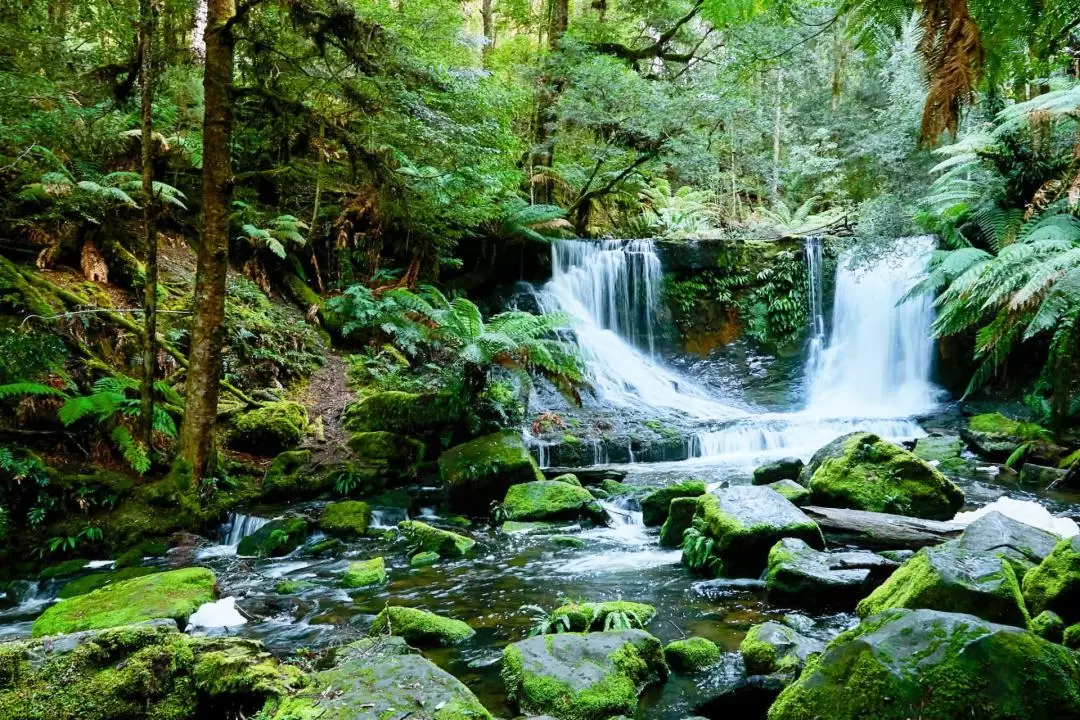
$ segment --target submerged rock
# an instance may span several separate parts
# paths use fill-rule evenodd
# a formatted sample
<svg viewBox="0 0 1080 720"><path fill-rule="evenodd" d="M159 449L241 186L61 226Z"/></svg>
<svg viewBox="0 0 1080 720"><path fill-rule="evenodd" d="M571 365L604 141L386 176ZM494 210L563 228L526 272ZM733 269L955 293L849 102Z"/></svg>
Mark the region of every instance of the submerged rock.
<svg viewBox="0 0 1080 720"><path fill-rule="evenodd" d="M719 662L721 655L719 647L713 642L705 638L697 637L692 637L687 639L674 641L664 647L664 656L671 670L682 672L694 672L706 668Z"/></svg>
<svg viewBox="0 0 1080 720"><path fill-rule="evenodd" d="M1020 470L1019 481L1021 485L1033 487L1040 489L1045 489L1058 483L1068 475L1067 470L1030 463L1024 463Z"/></svg>
<svg viewBox="0 0 1080 720"><path fill-rule="evenodd" d="M922 549L892 574L886 582L858 604L857 613L864 618L895 608L917 609L923 608L956 613L968 613L989 621L1021 626L1027 626L1029 617L1015 573L1010 563L999 556L969 551L954 541L935 547Z"/></svg>
<svg viewBox="0 0 1080 720"><path fill-rule="evenodd" d="M868 551L819 552L798 538L784 538L770 550L766 574L766 587L771 598L787 604L808 607L832 607L850 610L872 589L886 580L900 564Z"/></svg>
<svg viewBox="0 0 1080 720"><path fill-rule="evenodd" d="M351 562L339 582L340 587L351 589L365 588L385 584L387 577L385 562L381 556L369 560L357 562Z"/></svg>
<svg viewBox="0 0 1080 720"><path fill-rule="evenodd" d="M664 487L649 494L641 500L641 507L643 515L643 523L647 526L661 526L668 517L671 501L677 498L696 498L706 493L706 484L700 480L689 479L678 483Z"/></svg>
<svg viewBox="0 0 1080 720"><path fill-rule="evenodd" d="M306 408L300 403L288 401L277 402L268 403L256 409L239 414L233 421L227 437L228 444L233 448L262 455L274 455L298 446L307 431L308 420Z"/></svg>
<svg viewBox="0 0 1080 720"><path fill-rule="evenodd" d="M862 720L870 717L876 720L953 720L964 717L998 720L1018 718L1062 718L1080 716L1080 662L1073 653L1019 628L993 624L973 616L925 610L891 610L834 639L820 656L810 662L797 681L784 690L769 711L768 720Z"/></svg>
<svg viewBox="0 0 1080 720"><path fill-rule="evenodd" d="M1059 541L1049 555L1037 566L1026 574L1023 581L1023 594L1031 613L1036 615L1048 610L1058 613L1067 625L1080 623L1080 536L1075 536L1069 539Z"/></svg>
<svg viewBox="0 0 1080 720"><path fill-rule="evenodd" d="M1012 565L1018 579L1022 580L1029 570L1043 561L1054 549L1059 539L1057 536L1047 531L1016 520L996 512L991 512L979 518L970 524L956 541L958 545L973 552L1000 555Z"/></svg>
<svg viewBox="0 0 1080 720"><path fill-rule="evenodd" d="M358 501L343 501L329 504L325 508L319 520L319 527L329 535L349 540L354 540L367 534L372 515L371 508L367 503Z"/></svg>
<svg viewBox="0 0 1080 720"><path fill-rule="evenodd" d="M666 678L667 669L660 641L640 629L614 632L580 634L570 633L534 637L507 646L504 651L501 673L508 699L521 713L529 715L548 715L559 720L602 720L619 715L632 716L637 708L639 695L645 687Z"/></svg>
<svg viewBox="0 0 1080 720"><path fill-rule="evenodd" d="M751 627L740 647L747 673L751 675L771 675L777 673L793 677L800 672L810 658L822 652L825 646L822 642L802 635L788 626L771 621Z"/></svg>
<svg viewBox="0 0 1080 720"><path fill-rule="evenodd" d="M459 445L443 452L438 459L440 477L452 503L482 513L487 511L487 503L502 497L513 484L543 480L543 476L518 431L506 430Z"/></svg>
<svg viewBox="0 0 1080 720"><path fill-rule="evenodd" d="M754 470L752 482L755 485L768 485L783 480L797 480L804 466L804 462L800 458L790 457L774 461L758 467Z"/></svg>
<svg viewBox="0 0 1080 720"><path fill-rule="evenodd" d="M449 646L470 639L476 632L467 624L459 620L445 618L430 612L418 609L398 606L388 606L377 615L371 627L372 632L400 636L412 645L423 647Z"/></svg>
<svg viewBox="0 0 1080 720"><path fill-rule="evenodd" d="M609 629L614 622L615 629L642 628L654 617L656 610L652 605L618 600L594 603L590 602L580 603L571 603L555 609L549 617L555 622L554 628L561 627L557 621L564 619L565 629L576 632L597 631Z"/></svg>
<svg viewBox="0 0 1080 720"><path fill-rule="evenodd" d="M833 441L817 452L803 474L810 470L808 485L814 505L820 505L941 520L951 519L964 503L964 496L958 487L937 470L913 454L870 433L853 433Z"/></svg>
<svg viewBox="0 0 1080 720"><path fill-rule="evenodd" d="M409 563L411 567L416 568L428 567L436 564L442 558L437 552L422 552L416 554L411 558Z"/></svg>
<svg viewBox="0 0 1080 720"><path fill-rule="evenodd" d="M445 557L462 557L468 554L476 544L475 540L453 532L436 528L419 521L406 520L399 523L398 527L410 547L410 554L415 555L424 552L433 552Z"/></svg>
<svg viewBox="0 0 1080 720"><path fill-rule="evenodd" d="M170 619L183 625L202 604L214 601L216 579L213 572L204 568L188 568L163 572L114 583L84 595L61 601L47 609L34 623L32 633L34 637L114 627L157 619Z"/></svg>
<svg viewBox="0 0 1080 720"><path fill-rule="evenodd" d="M286 555L302 545L307 537L308 529L308 523L306 519L299 517L291 517L272 521L262 526L258 530L242 539L237 547L237 554L243 556L266 557L274 557Z"/></svg>
<svg viewBox="0 0 1080 720"><path fill-rule="evenodd" d="M507 490L502 506L508 520L519 521L569 520L585 517L603 521L604 513L590 492L583 488L556 481L535 481L514 485Z"/></svg>

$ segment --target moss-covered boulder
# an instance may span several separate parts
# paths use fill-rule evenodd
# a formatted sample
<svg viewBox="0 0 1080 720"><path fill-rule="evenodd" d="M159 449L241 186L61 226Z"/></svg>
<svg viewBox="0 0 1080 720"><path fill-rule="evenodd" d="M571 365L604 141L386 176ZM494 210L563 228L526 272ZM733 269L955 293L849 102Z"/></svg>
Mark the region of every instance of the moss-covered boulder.
<svg viewBox="0 0 1080 720"><path fill-rule="evenodd" d="M429 567L438 563L442 556L435 552L420 552L410 558L410 567L417 568Z"/></svg>
<svg viewBox="0 0 1080 720"><path fill-rule="evenodd" d="M233 637L196 637L188 640L195 659L193 670L194 683L201 697L209 698L213 707L222 708L232 707L250 712L258 709L267 700L277 700L308 685L308 677L296 666L282 664L258 641Z"/></svg>
<svg viewBox="0 0 1080 720"><path fill-rule="evenodd" d="M1052 553L1060 538L1052 533L1016 520L995 511L982 516L967 526L956 542L962 547L972 552L999 555L1008 561L1013 567L1018 579L1022 581L1028 571L1040 563Z"/></svg>
<svg viewBox="0 0 1080 720"><path fill-rule="evenodd" d="M132 548L115 556L115 561L112 568L116 570L141 566L143 561L143 552L137 548Z"/></svg>
<svg viewBox="0 0 1080 720"><path fill-rule="evenodd" d="M348 446L360 464L381 470L387 477L410 478L416 475L418 466L424 458L426 446L422 441L400 434L382 431L353 433L348 441Z"/></svg>
<svg viewBox="0 0 1080 720"><path fill-rule="evenodd" d="M1052 437L1049 431L1034 423L1021 421L1009 418L999 413L988 413L974 416L968 419L967 427L961 431L961 437L979 454L990 459L1004 461L1023 445L1033 444L1050 446ZM1059 450L1050 454L1059 454Z"/></svg>
<svg viewBox="0 0 1080 720"><path fill-rule="evenodd" d="M242 556L257 557L276 557L286 555L302 545L307 537L309 527L307 519L300 517L291 517L274 520L265 524L253 533L241 539L237 547L237 554Z"/></svg>
<svg viewBox="0 0 1080 720"><path fill-rule="evenodd" d="M770 675L776 673L792 676L798 675L810 658L824 651L824 643L802 635L790 627L772 621L753 626L742 641L740 647L747 673L751 675Z"/></svg>
<svg viewBox="0 0 1080 720"><path fill-rule="evenodd" d="M893 610L868 620L832 641L821 655L810 661L798 680L783 691L768 713L769 720L864 720L871 717L875 720L952 720L977 717L983 720L1001 720L1021 718L1063 718L1080 716L1080 662L1075 654L1019 628L992 624L971 615L945 613L929 610Z"/></svg>
<svg viewBox="0 0 1080 720"><path fill-rule="evenodd" d="M466 556L477 543L473 539L450 531L439 529L418 521L409 520L400 522L398 526L406 542L409 546L411 555L427 552L433 552L445 557L453 558Z"/></svg>
<svg viewBox="0 0 1080 720"><path fill-rule="evenodd" d="M989 621L1027 627L1029 617L1014 570L1008 562L995 555L970 552L952 541L939 546L922 549L892 574L887 581L857 605L857 613L864 618L895 608L918 609L922 608L975 615Z"/></svg>
<svg viewBox="0 0 1080 720"><path fill-rule="evenodd" d="M798 508L774 491L764 486L736 486L719 490L700 499L692 526L705 538L713 541L712 552L719 560L721 573L730 577L758 577L765 568L770 550L783 537L800 538L814 548L823 548L824 542L818 526Z"/></svg>
<svg viewBox="0 0 1080 720"><path fill-rule="evenodd" d="M576 632L599 631L611 629L643 628L654 617L656 610L651 604L621 601L572 603L559 607L551 613L550 618L553 622L553 631L569 630Z"/></svg>
<svg viewBox="0 0 1080 720"><path fill-rule="evenodd" d="M1062 617L1056 613L1049 611L1043 611L1032 619L1029 628L1033 633L1046 640L1059 643L1063 642L1066 626Z"/></svg>
<svg viewBox="0 0 1080 720"><path fill-rule="evenodd" d="M681 497L671 500L667 517L661 528L659 542L662 547L674 548L682 545L685 531L691 527L695 516L698 510L700 498L688 497Z"/></svg>
<svg viewBox="0 0 1080 720"><path fill-rule="evenodd" d="M1033 489L1044 490L1057 485L1068 475L1068 471L1064 469L1031 463L1025 463L1020 467L1019 481L1022 486Z"/></svg>
<svg viewBox="0 0 1080 720"><path fill-rule="evenodd" d="M153 568L127 567L110 572L97 572L89 574L66 583L59 591L57 595L58 599L66 599L87 593L113 583L147 575L158 571Z"/></svg>
<svg viewBox="0 0 1080 720"><path fill-rule="evenodd" d="M765 485L765 486L775 491L792 503L796 505L804 505L810 502L811 495L810 491L795 481L790 479L784 479Z"/></svg>
<svg viewBox="0 0 1080 720"><path fill-rule="evenodd" d="M913 454L870 433L855 433L837 439L816 453L809 466L815 468L809 480L812 504L902 515L927 519L950 520L963 505L965 497L958 487L937 470Z"/></svg>
<svg viewBox="0 0 1080 720"><path fill-rule="evenodd" d="M353 589L365 588L385 584L387 577L385 562L381 556L365 561L351 562L339 581L339 585L344 588Z"/></svg>
<svg viewBox="0 0 1080 720"><path fill-rule="evenodd" d="M276 583L274 587L274 592L280 594L287 595L298 594L316 587L314 582L307 580L281 580Z"/></svg>
<svg viewBox="0 0 1080 720"><path fill-rule="evenodd" d="M156 619L171 619L182 625L201 604L214 601L216 580L213 572L204 568L187 568L179 570L157 573L114 583L86 594L61 601L47 609L34 623L32 633L34 637L115 627Z"/></svg>
<svg viewBox="0 0 1080 720"><path fill-rule="evenodd" d="M469 639L475 635L475 631L467 624L459 620L446 618L430 612L418 609L398 606L387 606L376 617L372 625L372 632L377 633L391 634L402 637L411 644L420 647L432 647L449 646Z"/></svg>
<svg viewBox="0 0 1080 720"><path fill-rule="evenodd" d="M366 502L356 501L344 501L327 504L319 520L319 527L328 535L348 540L353 540L366 535L371 521L372 514L370 506Z"/></svg>
<svg viewBox="0 0 1080 720"><path fill-rule="evenodd" d="M943 472L957 472L963 470L967 465L962 456L964 448L964 441L956 435L933 435L918 439L912 452L921 459L932 465Z"/></svg>
<svg viewBox="0 0 1080 720"><path fill-rule="evenodd" d="M1023 581L1023 594L1030 612L1036 615L1048 610L1058 613L1068 626L1080 622L1080 536L1075 536L1069 539L1060 540L1049 555L1037 566L1025 575Z"/></svg>
<svg viewBox="0 0 1080 720"><path fill-rule="evenodd" d="M263 500L294 501L315 497L331 488L333 484L325 473L316 472L311 466L311 452L306 450L298 450L281 453L273 460L264 477L259 495Z"/></svg>
<svg viewBox="0 0 1080 720"><path fill-rule="evenodd" d="M515 521L571 520L581 518L589 518L599 521L603 520L604 514L602 509L588 490L561 482L541 480L514 485L507 490L502 506L506 519Z"/></svg>
<svg viewBox="0 0 1080 720"><path fill-rule="evenodd" d="M875 587L885 581L900 564L869 551L819 552L798 538L784 538L770 550L765 578L770 599L782 604L812 608L832 608L850 610Z"/></svg>
<svg viewBox="0 0 1080 720"><path fill-rule="evenodd" d="M782 480L797 480L804 466L804 462L800 458L790 457L774 461L755 468L752 478L753 485L769 485Z"/></svg>
<svg viewBox="0 0 1080 720"><path fill-rule="evenodd" d="M427 720L491 720L491 715L468 688L451 675L420 655L410 654L401 638L381 637L362 641L336 650L337 666L310 675L310 685L300 692L267 705L263 716L268 720L384 720L406 716Z"/></svg>
<svg viewBox="0 0 1080 720"><path fill-rule="evenodd" d="M500 499L513 484L544 480L543 476L518 431L507 430L479 438L446 450L438 459L440 477L452 503L458 507L486 512L488 502Z"/></svg>
<svg viewBox="0 0 1080 720"><path fill-rule="evenodd" d="M558 482L562 482L573 485L578 487L582 487L582 484L575 473L564 473L549 479Z"/></svg>
<svg viewBox="0 0 1080 720"><path fill-rule="evenodd" d="M692 637L687 639L674 641L665 646L664 655L667 663L671 670L681 672L694 672L711 666L720 661L721 655L719 647L713 642L705 638L697 637Z"/></svg>
<svg viewBox="0 0 1080 720"><path fill-rule="evenodd" d="M666 679L667 669L660 641L640 629L614 632L580 634L570 633L535 637L508 645L504 651L501 673L509 702L524 715L545 715L562 720L605 720L613 716L633 716L638 706L638 698L644 687Z"/></svg>
<svg viewBox="0 0 1080 720"><path fill-rule="evenodd" d="M43 568L38 575L40 579L45 580L57 578L68 577L79 573L87 567L89 561L81 558L71 559Z"/></svg>
<svg viewBox="0 0 1080 720"><path fill-rule="evenodd" d="M437 438L450 431L460 416L460 402L453 396L434 393L419 394L400 391L387 391L371 394L346 407L344 427L351 432L390 432L424 439Z"/></svg>
<svg viewBox="0 0 1080 720"><path fill-rule="evenodd" d="M233 420L227 437L229 445L236 449L261 455L274 455L293 448L300 443L307 431L308 419L305 407L297 402L281 401L266 404L256 409L239 414Z"/></svg>
<svg viewBox="0 0 1080 720"><path fill-rule="evenodd" d="M668 517L671 501L677 498L695 498L705 494L706 490L705 482L699 480L689 479L678 483L661 488L649 494L641 500L641 506L643 517L643 521L646 526L661 526Z"/></svg>

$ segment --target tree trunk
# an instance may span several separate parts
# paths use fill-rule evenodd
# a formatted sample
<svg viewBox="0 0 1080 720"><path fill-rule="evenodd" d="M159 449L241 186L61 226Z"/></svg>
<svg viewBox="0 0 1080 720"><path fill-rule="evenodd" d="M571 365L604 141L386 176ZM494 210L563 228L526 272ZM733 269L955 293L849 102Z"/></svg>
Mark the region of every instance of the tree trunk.
<svg viewBox="0 0 1080 720"><path fill-rule="evenodd" d="M782 126L783 117L782 113L783 83L784 78L783 69L778 69L777 74L775 118L773 153L773 175L771 191L772 201L775 207L779 201L780 169Z"/></svg>
<svg viewBox="0 0 1080 720"><path fill-rule="evenodd" d="M224 335L224 311L228 262L228 218L233 182L231 163L232 88L234 44L230 22L236 14L235 0L209 0L207 4L207 22L205 44L202 208L203 226L198 252L195 294L195 312L192 323L185 415L180 435L180 459L190 471L194 486L214 471L216 451L214 440Z"/></svg>
<svg viewBox="0 0 1080 720"><path fill-rule="evenodd" d="M141 137L142 191L145 237L147 252L145 273L143 370L140 413L140 437L148 453L152 451L154 387L156 363L157 303L158 265L157 261L156 204L153 188L153 165L154 155L152 114L153 92L153 47L157 18L153 0L140 0L140 29Z"/></svg>
<svg viewBox="0 0 1080 720"><path fill-rule="evenodd" d="M534 204L553 204L553 179L547 171L553 166L556 116L555 115L555 102L559 92L559 85L551 76L553 69L549 59L547 68L539 82L535 123L534 149L531 158L531 175L532 199ZM559 51L559 42L567 30L569 15L569 0L551 0L549 6L548 40L549 50L553 55Z"/></svg>
<svg viewBox="0 0 1080 720"><path fill-rule="evenodd" d="M482 0L481 11L485 43L482 49L483 66L487 69L489 56L494 47L495 40L493 19L492 0Z"/></svg>

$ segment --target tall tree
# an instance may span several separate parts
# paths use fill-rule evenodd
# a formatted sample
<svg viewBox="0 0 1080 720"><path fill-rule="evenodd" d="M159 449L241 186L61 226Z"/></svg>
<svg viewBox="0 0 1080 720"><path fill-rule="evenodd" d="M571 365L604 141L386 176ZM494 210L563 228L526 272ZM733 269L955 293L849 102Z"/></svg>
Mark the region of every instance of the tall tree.
<svg viewBox="0 0 1080 720"><path fill-rule="evenodd" d="M156 359L158 262L156 223L156 204L153 186L154 147L152 113L153 101L153 49L157 19L157 9L154 5L154 0L140 0L140 48L141 118L140 133L141 139L142 193L145 240L147 251L144 308L143 380L141 391L140 434L148 453L152 450L153 428L153 402Z"/></svg>
<svg viewBox="0 0 1080 720"><path fill-rule="evenodd" d="M553 163L556 121L555 104L559 91L559 82L554 76L554 56L559 50L559 44L568 27L569 19L569 0L550 0L548 6L547 42L550 53L546 68L539 82L536 108L534 146L531 159L532 187L532 199L535 204L552 204L554 183L550 171Z"/></svg>

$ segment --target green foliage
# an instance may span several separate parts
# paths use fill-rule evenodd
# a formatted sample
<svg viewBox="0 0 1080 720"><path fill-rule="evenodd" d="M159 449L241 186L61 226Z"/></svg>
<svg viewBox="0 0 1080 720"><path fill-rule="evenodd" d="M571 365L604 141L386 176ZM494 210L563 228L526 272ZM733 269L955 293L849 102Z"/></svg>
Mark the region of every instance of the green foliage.
<svg viewBox="0 0 1080 720"><path fill-rule="evenodd" d="M555 634L572 631L570 617L566 614L550 613L542 607L537 605L524 605L519 608L520 611L527 612L533 616L533 624L528 633L530 637L542 635Z"/></svg>
<svg viewBox="0 0 1080 720"><path fill-rule="evenodd" d="M697 527L690 527L684 533L682 547L683 557L683 563L693 571L710 576L719 575L721 560L713 554L715 543L714 539L704 534Z"/></svg>
<svg viewBox="0 0 1080 720"><path fill-rule="evenodd" d="M645 188L641 193L645 206L643 210L645 223L652 234L669 239L685 239L705 237L719 232L716 227L717 211L712 193L683 186L673 193L669 184L663 180L657 180L654 186Z"/></svg>

